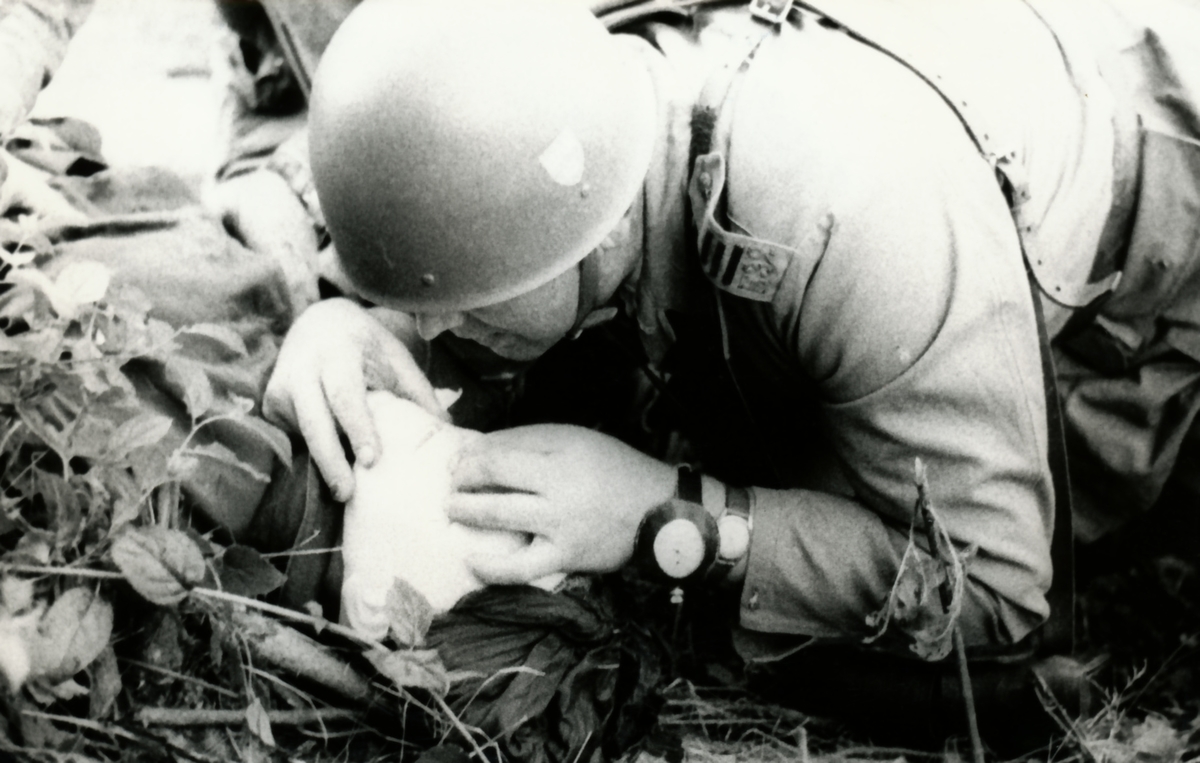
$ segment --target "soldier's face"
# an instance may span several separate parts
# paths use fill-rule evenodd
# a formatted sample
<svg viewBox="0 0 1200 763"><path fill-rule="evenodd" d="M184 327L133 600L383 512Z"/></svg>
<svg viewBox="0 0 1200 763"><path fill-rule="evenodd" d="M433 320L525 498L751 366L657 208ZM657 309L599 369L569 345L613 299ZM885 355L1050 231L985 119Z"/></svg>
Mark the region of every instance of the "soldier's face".
<svg viewBox="0 0 1200 763"><path fill-rule="evenodd" d="M549 282L531 291L497 304L460 312L418 314L416 318L418 334L427 341L447 330L459 337L475 341L503 357L515 360L532 360L538 358L564 337L574 326L578 305L579 267L574 267Z"/></svg>

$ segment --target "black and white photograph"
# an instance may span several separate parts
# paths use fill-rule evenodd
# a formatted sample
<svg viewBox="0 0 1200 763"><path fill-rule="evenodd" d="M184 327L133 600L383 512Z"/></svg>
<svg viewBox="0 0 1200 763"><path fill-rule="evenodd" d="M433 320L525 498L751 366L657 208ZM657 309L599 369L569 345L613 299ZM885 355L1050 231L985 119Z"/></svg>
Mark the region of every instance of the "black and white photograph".
<svg viewBox="0 0 1200 763"><path fill-rule="evenodd" d="M43 763L1196 763L1200 752L1200 0L0 0L0 761Z"/></svg>

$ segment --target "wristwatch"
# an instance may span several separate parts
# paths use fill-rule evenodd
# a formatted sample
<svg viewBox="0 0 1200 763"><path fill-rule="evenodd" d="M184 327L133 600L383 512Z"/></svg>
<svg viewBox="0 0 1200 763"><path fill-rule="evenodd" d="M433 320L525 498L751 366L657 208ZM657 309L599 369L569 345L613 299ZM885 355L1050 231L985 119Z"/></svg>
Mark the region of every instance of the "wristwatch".
<svg viewBox="0 0 1200 763"><path fill-rule="evenodd" d="M651 510L641 522L635 543L634 562L643 573L667 583L678 586L702 578L712 566L717 557L719 542L717 520L703 507L700 475L686 466L680 466L675 496Z"/></svg>
<svg viewBox="0 0 1200 763"><path fill-rule="evenodd" d="M723 580L728 579L741 562L745 560L749 554L753 524L749 492L744 487L726 486L725 507L716 520L719 540L717 556L707 577Z"/></svg>

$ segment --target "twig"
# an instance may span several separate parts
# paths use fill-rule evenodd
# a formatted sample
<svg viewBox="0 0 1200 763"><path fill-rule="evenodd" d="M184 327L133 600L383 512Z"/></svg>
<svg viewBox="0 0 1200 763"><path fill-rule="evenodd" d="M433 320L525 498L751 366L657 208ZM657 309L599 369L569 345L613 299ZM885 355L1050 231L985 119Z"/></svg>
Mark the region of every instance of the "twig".
<svg viewBox="0 0 1200 763"><path fill-rule="evenodd" d="M265 559L271 559L285 557L290 557L339 553L342 549L341 545L336 547L301 550L302 549L260 554Z"/></svg>
<svg viewBox="0 0 1200 763"><path fill-rule="evenodd" d="M21 711L22 715L34 718L63 723L90 730L106 735L120 737L132 741L143 742L140 737L117 726L107 726L96 721L69 716L47 713L39 711L26 709Z"/></svg>
<svg viewBox="0 0 1200 763"><path fill-rule="evenodd" d="M356 703L369 703L371 695L370 682L326 647L288 626L254 612L233 612L232 622L249 650L259 659L319 684Z"/></svg>
<svg viewBox="0 0 1200 763"><path fill-rule="evenodd" d="M915 509L921 515L931 554L941 563L945 571L945 577L939 585L939 594L945 612L951 615L954 603L954 569L957 565L953 548L947 549L940 543L937 534L936 522L928 494L928 483L926 469L919 457L915 463L915 473L918 496ZM979 730L972 685L962 630L956 618L952 625L953 650L956 656L974 763L984 763L984 748Z"/></svg>
<svg viewBox="0 0 1200 763"><path fill-rule="evenodd" d="M319 630L325 630L343 637L367 647L390 651L380 642L363 636L351 628L294 610L270 604L254 599L210 588L197 587L192 589L190 593L211 599L226 601L272 614L280 617L310 624Z"/></svg>
<svg viewBox="0 0 1200 763"><path fill-rule="evenodd" d="M48 566L0 563L0 571L27 574L65 576L98 579L123 579L123 575L118 572L85 568L58 567Z"/></svg>
<svg viewBox="0 0 1200 763"><path fill-rule="evenodd" d="M890 759L911 757L936 759L941 760L945 758L945 753L919 750L897 747L850 747L837 750L837 756L845 758L866 757L866 758L885 757Z"/></svg>
<svg viewBox="0 0 1200 763"><path fill-rule="evenodd" d="M153 671L169 677L193 683L207 689L228 697L237 698L241 695L231 690L189 675L127 657L118 657L119 660L133 665L142 669Z"/></svg>
<svg viewBox="0 0 1200 763"><path fill-rule="evenodd" d="M473 749L473 755L478 757L481 763L487 761L486 755L466 726L462 722L440 695L432 694L433 698L440 709Z"/></svg>
<svg viewBox="0 0 1200 763"><path fill-rule="evenodd" d="M144 707L137 710L134 715L134 720L145 725L176 726L238 725L245 721L246 715L245 710L235 709L200 709L157 707ZM277 710L266 711L271 724L295 726L313 722L322 722L336 720L354 720L362 717L360 712L339 708L311 708L307 709Z"/></svg>
<svg viewBox="0 0 1200 763"><path fill-rule="evenodd" d="M146 737L135 734L117 725L107 725L91 720L30 710L21 710L22 715L63 723L114 737L118 737L147 747L153 742L169 747L181 756L200 763L221 763L218 759L189 749L170 739L148 732Z"/></svg>
<svg viewBox="0 0 1200 763"><path fill-rule="evenodd" d="M294 620L308 623L374 649L389 651L384 645L375 640L367 638L350 628L293 610L265 603L254 599L209 588L198 587L192 589L192 593L208 598L238 604ZM486 755L466 726L462 722L441 696L433 694L433 698L438 708L470 745L481 761L487 761Z"/></svg>

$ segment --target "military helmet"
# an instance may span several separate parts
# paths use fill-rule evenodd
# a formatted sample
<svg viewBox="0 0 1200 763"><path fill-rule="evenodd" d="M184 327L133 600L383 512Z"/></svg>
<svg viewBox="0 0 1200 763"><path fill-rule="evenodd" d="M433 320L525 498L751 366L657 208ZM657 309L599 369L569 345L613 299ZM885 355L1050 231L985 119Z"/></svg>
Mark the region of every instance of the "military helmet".
<svg viewBox="0 0 1200 763"><path fill-rule="evenodd" d="M317 192L344 271L364 297L398 309L432 312L469 309L506 300L545 283L579 262L604 239L633 201L649 167L657 110L649 74L628 42L609 34L580 0L365 0L342 24L325 52L315 76L309 116L311 161Z"/></svg>

